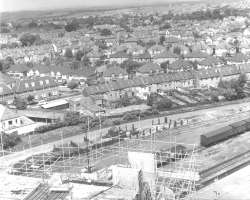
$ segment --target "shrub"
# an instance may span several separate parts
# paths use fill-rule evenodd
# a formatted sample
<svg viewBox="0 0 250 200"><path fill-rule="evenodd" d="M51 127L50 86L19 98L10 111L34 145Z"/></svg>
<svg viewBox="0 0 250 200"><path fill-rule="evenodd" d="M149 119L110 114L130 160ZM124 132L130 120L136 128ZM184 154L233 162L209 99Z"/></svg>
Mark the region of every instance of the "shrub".
<svg viewBox="0 0 250 200"><path fill-rule="evenodd" d="M6 149L11 148L18 144L18 143L22 141L21 140L20 136L16 133L13 133L9 134L3 133L2 137L3 141L1 141L1 136L0 139L1 143L3 143L3 148Z"/></svg>
<svg viewBox="0 0 250 200"><path fill-rule="evenodd" d="M68 83L67 86L69 88L72 90L78 87L79 84L75 81L72 81Z"/></svg>
<svg viewBox="0 0 250 200"><path fill-rule="evenodd" d="M13 102L13 103L16 107L18 109L22 110L27 108L27 103L24 99L17 97L16 96Z"/></svg>
<svg viewBox="0 0 250 200"><path fill-rule="evenodd" d="M117 119L113 121L114 126L115 125L119 125L123 123L123 120L121 119Z"/></svg>
<svg viewBox="0 0 250 200"><path fill-rule="evenodd" d="M137 115L134 113L126 113L123 117L122 119L125 121L132 121L138 119Z"/></svg>

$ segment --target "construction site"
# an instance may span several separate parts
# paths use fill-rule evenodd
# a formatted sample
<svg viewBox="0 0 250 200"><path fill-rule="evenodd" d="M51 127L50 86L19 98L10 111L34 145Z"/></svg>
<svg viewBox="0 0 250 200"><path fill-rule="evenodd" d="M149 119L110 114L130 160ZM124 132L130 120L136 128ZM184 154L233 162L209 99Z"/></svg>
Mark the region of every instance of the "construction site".
<svg viewBox="0 0 250 200"><path fill-rule="evenodd" d="M241 169L249 164L249 148L250 140L249 131L250 123L248 110L226 108L224 113L206 111L206 115L192 112L193 118L184 117L180 118L168 117L152 120L152 124L142 128L141 123L134 126L112 127L108 134L102 134L100 128L98 136L91 136L89 131L78 136L78 140L73 141L63 137L51 148L47 146L42 146L41 151L35 150L30 139L30 148L20 153L12 153L1 157L0 178L0 200L11 200L56 200L69 199L73 200L88 199L125 199L130 200L134 199L175 200L207 200L215 198L225 200L239 200L239 195L235 198L218 198L218 194L210 191L217 191L221 181L231 177L231 173Z"/></svg>
<svg viewBox="0 0 250 200"><path fill-rule="evenodd" d="M23 200L62 199L147 199L193 199L199 178L196 157L196 149L195 145L183 144L177 144L173 136L172 141L160 141L156 140L154 131L149 130L135 135L127 135L130 133L123 131L119 131L119 135L114 137L100 138L95 141L90 141L87 134L83 136L83 143L77 143L72 142L66 143L61 138L61 145L53 147L53 150L45 153L37 154L14 163L8 169L9 181L11 177L23 176L27 179L36 179L35 183L30 184L35 188L28 192L17 188L12 190L10 195L5 199L16 199L16 196L21 195ZM91 187L86 191L85 187Z"/></svg>

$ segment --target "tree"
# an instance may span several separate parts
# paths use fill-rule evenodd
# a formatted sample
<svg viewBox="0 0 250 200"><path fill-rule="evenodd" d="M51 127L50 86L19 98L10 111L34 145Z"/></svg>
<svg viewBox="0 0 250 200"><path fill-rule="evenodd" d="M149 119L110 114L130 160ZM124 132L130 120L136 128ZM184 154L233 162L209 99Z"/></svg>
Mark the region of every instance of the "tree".
<svg viewBox="0 0 250 200"><path fill-rule="evenodd" d="M32 102L34 100L34 96L33 95L29 95L27 98L28 103L29 102Z"/></svg>
<svg viewBox="0 0 250 200"><path fill-rule="evenodd" d="M168 109L172 107L172 102L170 100L166 99L162 99L153 104L153 108L154 107L159 110L166 109Z"/></svg>
<svg viewBox="0 0 250 200"><path fill-rule="evenodd" d="M90 59L86 56L85 55L82 59L83 64L88 67L92 65L91 64Z"/></svg>
<svg viewBox="0 0 250 200"><path fill-rule="evenodd" d="M160 35L159 44L163 45L163 44L165 40L165 36L161 36Z"/></svg>
<svg viewBox="0 0 250 200"><path fill-rule="evenodd" d="M130 59L127 60L126 60L121 64L121 68L126 69L126 70L128 74L132 74L135 73L136 69L138 69L141 65L142 67L142 64L137 62Z"/></svg>
<svg viewBox="0 0 250 200"><path fill-rule="evenodd" d="M23 34L20 38L21 39L19 39L22 44L22 46L30 46L32 45L37 41L41 40L40 35L35 35L28 33Z"/></svg>
<svg viewBox="0 0 250 200"><path fill-rule="evenodd" d="M4 27L2 28L1 26L0 31L0 33L10 33L10 30L8 28Z"/></svg>
<svg viewBox="0 0 250 200"><path fill-rule="evenodd" d="M5 60L5 63L8 65L14 65L15 63L14 64L14 60L11 56L7 56Z"/></svg>
<svg viewBox="0 0 250 200"><path fill-rule="evenodd" d="M69 111L71 112L67 112L64 116L64 121L69 125L74 125L79 124L80 120L80 116L79 112L75 112Z"/></svg>
<svg viewBox="0 0 250 200"><path fill-rule="evenodd" d="M167 72L167 70L169 66L169 61L167 61L160 64L161 68L165 71L163 72Z"/></svg>
<svg viewBox="0 0 250 200"><path fill-rule="evenodd" d="M64 56L67 58L72 58L73 56L72 50L70 48L66 48L65 51Z"/></svg>
<svg viewBox="0 0 250 200"><path fill-rule="evenodd" d="M39 25L34 21L33 21L29 23L28 26L30 28L35 28Z"/></svg>
<svg viewBox="0 0 250 200"><path fill-rule="evenodd" d="M244 87L247 81L247 77L246 74L241 74L238 79L238 84L242 89Z"/></svg>
<svg viewBox="0 0 250 200"><path fill-rule="evenodd" d="M178 55L182 54L181 53L181 51L180 47L174 47L173 52L174 53Z"/></svg>
<svg viewBox="0 0 250 200"><path fill-rule="evenodd" d="M125 93L120 100L120 102L121 106L127 107L126 106L130 105L130 101L127 93Z"/></svg>
<svg viewBox="0 0 250 200"><path fill-rule="evenodd" d="M17 109L22 110L27 108L27 102L25 101L26 100L19 97L15 97L13 103L16 107Z"/></svg>
<svg viewBox="0 0 250 200"><path fill-rule="evenodd" d="M76 31L79 27L79 24L76 19L73 19L72 21L65 26L65 30L68 32Z"/></svg>
<svg viewBox="0 0 250 200"><path fill-rule="evenodd" d="M69 88L72 90L78 87L79 84L77 82L73 81L72 81L68 83L67 86Z"/></svg>
<svg viewBox="0 0 250 200"><path fill-rule="evenodd" d="M104 28L106 29L102 29L100 32L100 35L103 36L108 36L112 35L112 34L111 30Z"/></svg>
<svg viewBox="0 0 250 200"><path fill-rule="evenodd" d="M21 140L20 136L16 133L6 134L7 133L0 133L1 134L2 134L2 138L1 136L0 138L0 142L3 144L3 148L6 149L11 148L18 144L18 143L22 141ZM1 141L1 137L3 140L4 141Z"/></svg>
<svg viewBox="0 0 250 200"><path fill-rule="evenodd" d="M81 61L82 57L84 56L84 52L82 50L78 50L80 51L77 51L76 56L76 60Z"/></svg>

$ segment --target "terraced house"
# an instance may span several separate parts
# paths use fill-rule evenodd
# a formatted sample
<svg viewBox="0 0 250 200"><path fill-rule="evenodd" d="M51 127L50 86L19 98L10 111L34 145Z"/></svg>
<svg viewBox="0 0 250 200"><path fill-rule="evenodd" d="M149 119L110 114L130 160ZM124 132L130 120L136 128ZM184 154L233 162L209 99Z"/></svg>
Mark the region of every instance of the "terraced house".
<svg viewBox="0 0 250 200"><path fill-rule="evenodd" d="M137 96L143 99L147 98L147 95L153 92L168 91L175 89L182 88L200 88L217 87L221 79L222 80L228 80L235 79L239 77L241 73L245 73L250 78L250 68L246 67L238 68L233 67L235 66L227 66L229 67L217 68L208 70L204 69L196 71L184 71L175 73L167 74L164 73L150 76L139 76L132 79L125 80L121 79L117 79L116 81L103 84L86 87L84 90L84 95L89 96L95 96L97 95L106 101L112 101L119 100L125 93L131 96Z"/></svg>
<svg viewBox="0 0 250 200"><path fill-rule="evenodd" d="M34 95L35 99L38 99L42 97L46 97L56 95L58 94L58 84L53 78L49 77L37 77L21 79L11 79L6 76L6 75L1 75L0 78L0 97L5 98L3 97L14 95L24 95L22 96Z"/></svg>

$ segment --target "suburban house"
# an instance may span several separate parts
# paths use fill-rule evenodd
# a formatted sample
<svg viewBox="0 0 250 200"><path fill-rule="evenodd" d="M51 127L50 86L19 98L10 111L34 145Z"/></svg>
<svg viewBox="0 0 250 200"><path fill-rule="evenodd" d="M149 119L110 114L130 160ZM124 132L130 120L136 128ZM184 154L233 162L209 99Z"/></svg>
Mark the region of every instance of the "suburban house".
<svg viewBox="0 0 250 200"><path fill-rule="evenodd" d="M16 65L11 65L9 69L8 68L7 72L11 77L16 78L22 78L26 76L28 71L31 69L26 65L24 64L14 64Z"/></svg>
<svg viewBox="0 0 250 200"><path fill-rule="evenodd" d="M110 61L110 63L116 62L116 63L120 64L124 62L125 60L129 59L130 55L125 52L121 51L123 52L118 52L114 54L110 55L109 59Z"/></svg>
<svg viewBox="0 0 250 200"><path fill-rule="evenodd" d="M160 64L165 62L169 62L170 64L177 60L179 57L179 56L175 54L170 51L163 51L163 52L154 56L153 59L154 62Z"/></svg>
<svg viewBox="0 0 250 200"><path fill-rule="evenodd" d="M161 53L165 51L166 49L164 46L160 45L155 45L151 47L147 50L151 56L151 57L155 57L154 56Z"/></svg>
<svg viewBox="0 0 250 200"><path fill-rule="evenodd" d="M179 59L170 64L169 65L167 68L167 72L179 72L192 70L194 68L193 64L189 61L183 59Z"/></svg>
<svg viewBox="0 0 250 200"><path fill-rule="evenodd" d="M150 62L151 63L147 63L142 66L141 67L137 69L136 74L136 76L147 76L157 74L163 72L162 68L158 64Z"/></svg>
<svg viewBox="0 0 250 200"><path fill-rule="evenodd" d="M107 67L106 71L103 72L103 76L104 80L108 82L110 81L114 81L118 79L128 79L128 74L125 69L123 69L120 67L116 65L111 66Z"/></svg>
<svg viewBox="0 0 250 200"><path fill-rule="evenodd" d="M42 125L41 123L37 123L33 121L27 117L23 115L20 115L16 112L15 111L8 108L7 107L0 104L0 132L3 132L7 134L16 133L19 135L26 134L34 131L35 129L36 128Z"/></svg>
<svg viewBox="0 0 250 200"><path fill-rule="evenodd" d="M105 110L101 107L97 105L94 98L90 97L83 97L85 96L76 99L73 99L69 101L70 110L80 112L81 114L93 116L97 116L101 113L105 113Z"/></svg>
<svg viewBox="0 0 250 200"><path fill-rule="evenodd" d="M88 53L87 56L89 59L91 63L95 63L96 61L100 60L100 59L103 55L103 53L99 51L92 51Z"/></svg>
<svg viewBox="0 0 250 200"><path fill-rule="evenodd" d="M200 61L208 57L208 54L204 53L200 51L193 51L185 55L185 59L191 61Z"/></svg>
<svg viewBox="0 0 250 200"><path fill-rule="evenodd" d="M202 69L196 72L196 87L201 88L207 88L212 86L213 87L217 87L221 79L220 69L213 69L205 70L207 69Z"/></svg>
<svg viewBox="0 0 250 200"><path fill-rule="evenodd" d="M241 64L248 63L250 62L250 58L249 56L242 53L237 53L233 55L231 56L233 57L226 57L227 61L228 64L231 65L237 65Z"/></svg>
<svg viewBox="0 0 250 200"><path fill-rule="evenodd" d="M58 85L56 81L53 78L49 77L36 77L21 79L15 80L11 79L7 79L6 76L2 76L2 80L4 77L5 82L1 81L0 82L0 96L3 97L16 94L23 94L24 96L33 95L34 95L35 99L39 99L41 97L43 98L49 96L57 95L58 93Z"/></svg>
<svg viewBox="0 0 250 200"><path fill-rule="evenodd" d="M52 78L56 79L57 82L64 82L62 81L68 82L72 80L77 80L81 82L81 83L84 82L90 77L95 75L95 69L91 67L89 67L83 66L81 62L76 62L76 65L72 64L59 66L48 66L42 65L34 67L28 72L28 76L31 77L37 76L39 77L43 77L48 76Z"/></svg>
<svg viewBox="0 0 250 200"><path fill-rule="evenodd" d="M146 53L135 55L133 55L132 59L137 62L142 62L140 63L145 62L150 62L151 60L151 56L148 52L144 52Z"/></svg>
<svg viewBox="0 0 250 200"><path fill-rule="evenodd" d="M208 57L203 60L198 62L197 65L197 69L207 69L215 67L220 67L224 65L224 62L220 59L213 56L210 56Z"/></svg>

